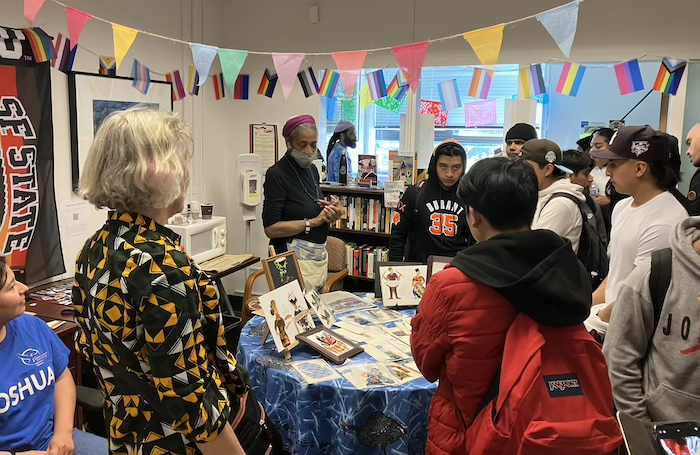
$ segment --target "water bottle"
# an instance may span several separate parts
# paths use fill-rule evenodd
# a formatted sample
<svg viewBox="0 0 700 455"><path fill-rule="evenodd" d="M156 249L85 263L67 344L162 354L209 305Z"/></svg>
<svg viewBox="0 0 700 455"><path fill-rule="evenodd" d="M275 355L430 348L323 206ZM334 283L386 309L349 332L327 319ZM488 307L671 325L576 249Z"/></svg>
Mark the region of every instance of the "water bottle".
<svg viewBox="0 0 700 455"><path fill-rule="evenodd" d="M596 182L591 182L589 188L589 193L591 196L595 196L600 194L600 188L594 183Z"/></svg>
<svg viewBox="0 0 700 455"><path fill-rule="evenodd" d="M347 159L345 150L343 150L340 160L339 169L339 183L342 185L347 185L348 178Z"/></svg>

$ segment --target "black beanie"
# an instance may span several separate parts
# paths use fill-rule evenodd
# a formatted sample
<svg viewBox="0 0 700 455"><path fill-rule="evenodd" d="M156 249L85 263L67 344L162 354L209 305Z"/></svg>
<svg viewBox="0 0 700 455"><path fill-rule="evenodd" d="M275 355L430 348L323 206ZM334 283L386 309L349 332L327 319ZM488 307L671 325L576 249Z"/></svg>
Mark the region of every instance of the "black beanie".
<svg viewBox="0 0 700 455"><path fill-rule="evenodd" d="M518 140L527 141L533 139L537 139L536 129L532 126L528 124L524 123L518 123L511 127L508 131L505 138L506 142L510 140Z"/></svg>

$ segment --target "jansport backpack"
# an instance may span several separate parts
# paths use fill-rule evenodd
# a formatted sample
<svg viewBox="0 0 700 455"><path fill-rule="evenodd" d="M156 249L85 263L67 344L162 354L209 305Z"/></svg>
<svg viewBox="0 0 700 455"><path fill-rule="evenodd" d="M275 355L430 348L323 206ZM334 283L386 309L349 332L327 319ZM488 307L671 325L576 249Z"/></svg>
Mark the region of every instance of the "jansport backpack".
<svg viewBox="0 0 700 455"><path fill-rule="evenodd" d="M605 360L601 349L581 325L561 328L542 327L522 312L509 329L504 349L498 395L478 415L467 433L467 453L471 455L506 454L511 455L606 455L613 453L623 442L621 431L614 416L612 392Z"/></svg>

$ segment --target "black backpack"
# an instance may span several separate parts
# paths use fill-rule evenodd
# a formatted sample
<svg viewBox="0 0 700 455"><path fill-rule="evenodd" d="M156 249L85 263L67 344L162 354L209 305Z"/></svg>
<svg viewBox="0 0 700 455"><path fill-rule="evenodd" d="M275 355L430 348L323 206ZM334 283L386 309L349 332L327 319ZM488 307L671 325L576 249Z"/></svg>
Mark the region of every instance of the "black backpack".
<svg viewBox="0 0 700 455"><path fill-rule="evenodd" d="M582 218L582 227L577 256L588 272L591 280L592 289L596 290L607 276L609 271L609 259L607 255L607 249L597 233L595 216L587 204L570 194L562 192L557 192L552 195L545 205L558 197L563 197L568 199L575 203L579 208Z"/></svg>
<svg viewBox="0 0 700 455"><path fill-rule="evenodd" d="M671 248L666 248L652 251L651 262L651 270L650 274L649 285L654 313L654 332L659 322L665 298L670 285L672 273L672 252Z"/></svg>

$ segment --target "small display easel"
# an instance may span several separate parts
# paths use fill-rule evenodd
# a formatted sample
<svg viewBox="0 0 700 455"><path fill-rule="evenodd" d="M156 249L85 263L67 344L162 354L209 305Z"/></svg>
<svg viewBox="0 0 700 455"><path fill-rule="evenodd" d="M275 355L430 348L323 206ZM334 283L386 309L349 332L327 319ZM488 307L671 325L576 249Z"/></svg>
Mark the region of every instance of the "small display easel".
<svg viewBox="0 0 700 455"><path fill-rule="evenodd" d="M273 246L269 246L270 258L263 260L263 269L267 279L270 289L273 290L284 285L297 280L303 289L303 278L295 252L289 252L277 255ZM291 349L297 346L300 342L295 339L291 344L284 349L284 355L286 360L291 360ZM260 344L264 345L271 334L269 322ZM283 268L277 266L281 262L285 263ZM293 321L298 322L297 317ZM303 291L301 297L303 300Z"/></svg>

